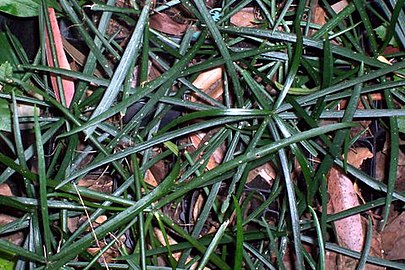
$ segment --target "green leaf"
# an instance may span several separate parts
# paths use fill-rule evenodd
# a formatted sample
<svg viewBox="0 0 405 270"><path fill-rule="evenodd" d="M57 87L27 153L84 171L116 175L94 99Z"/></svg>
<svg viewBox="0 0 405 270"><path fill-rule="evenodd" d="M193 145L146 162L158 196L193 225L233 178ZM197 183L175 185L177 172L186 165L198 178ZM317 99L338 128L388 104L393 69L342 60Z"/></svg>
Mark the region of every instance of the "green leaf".
<svg viewBox="0 0 405 270"><path fill-rule="evenodd" d="M385 39L387 32L387 28L383 25L381 25L374 29L375 33L376 31L377 36L383 40ZM392 45L394 47L398 47L398 44L394 36L390 39L389 44L390 45Z"/></svg>
<svg viewBox="0 0 405 270"><path fill-rule="evenodd" d="M0 131L4 131L11 132L11 115L8 102L4 99L0 99Z"/></svg>
<svg viewBox="0 0 405 270"><path fill-rule="evenodd" d="M0 0L0 12L3 12L14 16L23 17L31 17L38 16L39 12L39 7L41 4L41 0ZM58 6L55 0L48 0L46 1L49 7L52 7L58 9ZM26 30L30 31L29 29Z"/></svg>
<svg viewBox="0 0 405 270"><path fill-rule="evenodd" d="M39 10L40 0L0 0L0 11L7 13L11 15L22 17L30 17L37 16Z"/></svg>
<svg viewBox="0 0 405 270"><path fill-rule="evenodd" d="M15 257L13 260L13 257L7 254L0 254L0 270L10 270L14 269L15 263Z"/></svg>
<svg viewBox="0 0 405 270"><path fill-rule="evenodd" d="M10 63L6 61L0 65L0 81L5 81L11 77L13 72L12 65Z"/></svg>
<svg viewBox="0 0 405 270"><path fill-rule="evenodd" d="M398 128L399 132L405 133L405 116L400 116L402 117L398 117L397 120ZM404 106L401 108L405 110L405 106Z"/></svg>
<svg viewBox="0 0 405 270"><path fill-rule="evenodd" d="M166 141L168 142L164 142L165 147L166 147L177 156L179 155L179 150L177 146L178 145L176 145L170 141Z"/></svg>

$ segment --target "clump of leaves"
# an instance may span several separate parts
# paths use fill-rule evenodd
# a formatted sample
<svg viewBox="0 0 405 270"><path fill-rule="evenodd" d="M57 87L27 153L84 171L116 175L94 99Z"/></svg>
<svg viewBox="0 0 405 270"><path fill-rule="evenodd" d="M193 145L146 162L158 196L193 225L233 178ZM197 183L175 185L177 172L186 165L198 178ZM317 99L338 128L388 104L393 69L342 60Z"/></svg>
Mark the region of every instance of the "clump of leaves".
<svg viewBox="0 0 405 270"><path fill-rule="evenodd" d="M3 60L0 69L2 86L0 110L2 120L11 124L1 132L0 182L17 186L18 192L11 196L0 195L0 203L15 220L0 227L1 235L23 232L24 238L21 245L0 239L0 250L15 257L15 268L80 269L150 269L159 266L163 269L224 269L327 268L337 260L326 256L326 251L357 260L339 260L339 267L351 268L367 264L403 269L404 265L375 255L369 256L373 227L382 231L391 212L403 206L404 194L395 188L400 150L401 119L404 115L404 30L403 1L366 3L357 0L338 6L316 1L241 1L165 1L161 2L109 1L60 1L18 1L35 8L26 13L12 5L0 7L5 12L18 16L37 16L41 45L34 60L29 62L17 38L5 28L6 43L2 45L13 57ZM379 134L388 135L389 168L385 178L379 181L348 160L348 155L362 145L371 145L371 156L383 147L376 144ZM376 195L362 197L364 202L333 210L328 209L328 182L343 178L355 192L354 178L360 187ZM342 242L342 233L361 233L334 228L336 221L357 215L356 228L362 228L360 214L365 216L380 212L381 218L371 215L364 243L359 249ZM21 116L20 105L32 107L30 113ZM397 47L390 46L394 37Z"/></svg>

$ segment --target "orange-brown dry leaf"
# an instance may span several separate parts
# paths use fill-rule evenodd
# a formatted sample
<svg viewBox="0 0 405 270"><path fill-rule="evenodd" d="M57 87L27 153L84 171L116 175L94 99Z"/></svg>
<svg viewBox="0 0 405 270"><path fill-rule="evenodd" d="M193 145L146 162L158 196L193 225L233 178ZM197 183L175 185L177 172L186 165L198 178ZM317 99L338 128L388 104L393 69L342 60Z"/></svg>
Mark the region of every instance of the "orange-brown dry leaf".
<svg viewBox="0 0 405 270"><path fill-rule="evenodd" d="M314 15L311 20L314 23L318 25L323 26L325 23L326 25L326 14L324 10L318 5L316 5L313 9L313 13ZM317 30L313 29L312 28L309 34L311 35L311 36L317 32Z"/></svg>
<svg viewBox="0 0 405 270"><path fill-rule="evenodd" d="M219 80L222 79L222 67L218 67L213 69L200 73L197 77L193 82L193 85L198 88L199 88L203 91L207 90L209 87Z"/></svg>
<svg viewBox="0 0 405 270"><path fill-rule="evenodd" d="M341 11L347 6L348 6L348 2L347 0L344 0L340 1L332 5L331 7L334 11L334 12L338 14Z"/></svg>
<svg viewBox="0 0 405 270"><path fill-rule="evenodd" d="M328 175L328 192L330 199L328 205L328 214L334 214L358 206L359 204L358 198L355 192L353 182L340 170L334 167L333 166ZM365 235L363 231L361 218L360 214L356 214L334 222L338 243L342 246L359 252L363 249ZM348 163L357 168L359 168L364 160L372 157L372 153L366 148L356 148L348 153L348 158L347 156ZM348 269L357 264L352 261L347 262L340 262Z"/></svg>
<svg viewBox="0 0 405 270"><path fill-rule="evenodd" d="M157 238L162 245L162 246L166 246L166 242L162 232L160 229L156 228L154 228L154 233ZM168 241L170 245L174 245L177 244L177 241L173 239L170 235L167 235ZM174 259L177 261L179 260L182 254L181 252L177 252L172 254ZM188 269L194 270L192 269L197 269L195 268L199 265L196 263L195 263ZM186 260L187 263L191 261L192 259L192 257L188 256ZM205 267L204 270L208 270L210 269Z"/></svg>
<svg viewBox="0 0 405 270"><path fill-rule="evenodd" d="M324 9L319 6L318 5L315 9L314 17L313 18L313 22L319 25L323 25L326 24L326 15Z"/></svg>
<svg viewBox="0 0 405 270"><path fill-rule="evenodd" d="M330 251L326 251L325 262L325 269L336 269L343 270L352 269L356 269L359 261L350 257L343 256L337 253ZM372 236L369 255L374 257L383 258L382 245L382 237L380 233L373 227ZM368 264L364 265L366 270L385 270L385 267L379 266L372 264ZM365 234L368 228L368 220L362 216L363 233Z"/></svg>
<svg viewBox="0 0 405 270"><path fill-rule="evenodd" d="M20 245L23 243L24 237L24 233L20 231L18 232L11 233L9 234L5 234L4 236L0 237L0 239L11 242L12 243L16 245ZM0 227L12 222L16 220L16 217L11 216L6 214L0 213ZM1 270L1 266L0 268Z"/></svg>
<svg viewBox="0 0 405 270"><path fill-rule="evenodd" d="M222 67L219 67L203 72L193 81L193 85L211 97L216 100L220 99L223 93L223 89L222 78L223 72ZM224 151L220 147L214 151L213 155L211 155L208 161L206 168L210 170L217 166L222 160L224 155ZM199 148L202 141L207 135L207 134L203 132L198 132L200 133L194 134L189 137L192 144L196 149ZM193 102L201 102L196 95L192 95L190 99Z"/></svg>
<svg viewBox="0 0 405 270"><path fill-rule="evenodd" d="M97 260L101 263L110 263L120 256L120 251L119 253L118 249L114 246L110 248ZM99 242L101 248L97 247L87 248L87 252L95 256L96 255L100 252L100 248L102 249L106 245L102 242Z"/></svg>
<svg viewBox="0 0 405 270"><path fill-rule="evenodd" d="M212 170L214 168L220 163L221 163L224 156L224 150L219 147L214 152L210 157L206 167L208 170ZM200 133L196 134L190 136L190 140L192 144L196 149L202 146L200 145L205 136L207 136L207 134L203 132L198 132Z"/></svg>
<svg viewBox="0 0 405 270"><path fill-rule="evenodd" d="M337 269L337 253L326 250L325 253L325 269Z"/></svg>
<svg viewBox="0 0 405 270"><path fill-rule="evenodd" d="M266 163L256 168L255 168L249 172L246 183L249 183L259 175L260 176L271 186L272 186L273 181L276 177L276 172L271 163Z"/></svg>
<svg viewBox="0 0 405 270"><path fill-rule="evenodd" d="M68 230L72 233L77 230L77 229L80 225L80 218L78 217L69 217L67 223Z"/></svg>
<svg viewBox="0 0 405 270"><path fill-rule="evenodd" d="M248 7L242 9L231 17L230 21L232 25L243 27L254 27L258 25L256 24L255 23L255 11L253 7Z"/></svg>
<svg viewBox="0 0 405 270"><path fill-rule="evenodd" d="M194 222L196 222L203 207L205 202L204 197L200 194L199 194L194 206L193 209L192 215Z"/></svg>
<svg viewBox="0 0 405 270"><path fill-rule="evenodd" d="M153 228L154 233L159 242L163 245L161 246L166 246L167 244L164 236L161 230L157 228ZM173 245L177 244L177 241L173 239L170 235L167 235L168 243L169 245ZM174 259L177 261L179 260L181 256L181 252L177 252L172 254Z"/></svg>
<svg viewBox="0 0 405 270"><path fill-rule="evenodd" d="M112 177L108 175L105 174L100 176L96 175L87 175L86 177L79 180L78 185L79 186L89 188L87 189L98 191L104 193L112 193L113 181Z"/></svg>
<svg viewBox="0 0 405 270"><path fill-rule="evenodd" d="M403 213L390 222L386 227L382 233L382 243L383 249L385 253L385 258L392 260L405 260L405 254L404 250L405 246L405 211Z"/></svg>
<svg viewBox="0 0 405 270"><path fill-rule="evenodd" d="M95 222L99 224L100 224L104 223L107 219L107 216L105 215L100 215L100 216L96 218Z"/></svg>
<svg viewBox="0 0 405 270"><path fill-rule="evenodd" d="M0 184L0 195L5 196L13 196L12 192L8 184L4 183L2 184Z"/></svg>
<svg viewBox="0 0 405 270"><path fill-rule="evenodd" d="M164 13L156 13L150 17L149 20L149 26L154 29L160 31L160 32L172 35L179 35L183 34L186 30L188 26L189 25L185 24L179 23L175 21L168 15Z"/></svg>
<svg viewBox="0 0 405 270"><path fill-rule="evenodd" d="M218 67L213 69L203 72L193 81L193 85L201 90L212 98L216 100L220 99L223 93L222 74L222 67ZM191 100L192 102L196 102L198 98L195 94L191 96Z"/></svg>
<svg viewBox="0 0 405 270"><path fill-rule="evenodd" d="M59 28L55 12L53 8L48 8L49 17L56 53L58 63L58 67L66 69L71 70L70 66L65 53L63 46L62 36ZM73 98L75 91L75 87L73 79L71 78L62 77L63 93L66 102L66 106L69 107ZM54 57L52 54L51 48L50 39L48 35L48 31L46 31L45 40L45 49L47 58L48 66L55 67ZM51 75L51 83L57 100L61 102L61 98L59 94L59 87L57 82L57 78L55 75Z"/></svg>
<svg viewBox="0 0 405 270"><path fill-rule="evenodd" d="M144 182L152 186L152 187L156 187L158 184L154 176L150 170L147 170L144 178Z"/></svg>

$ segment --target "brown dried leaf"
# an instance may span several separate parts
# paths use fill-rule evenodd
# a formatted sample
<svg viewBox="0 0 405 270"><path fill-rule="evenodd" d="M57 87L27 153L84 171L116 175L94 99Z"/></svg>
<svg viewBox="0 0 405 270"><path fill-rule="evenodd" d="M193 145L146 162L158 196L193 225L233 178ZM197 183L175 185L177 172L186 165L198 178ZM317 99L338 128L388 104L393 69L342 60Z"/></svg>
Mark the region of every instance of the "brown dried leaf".
<svg viewBox="0 0 405 270"><path fill-rule="evenodd" d="M387 259L392 260L405 260L405 255L404 251L405 243L405 212L397 217L391 222L387 225L385 229L382 233L382 245Z"/></svg>
<svg viewBox="0 0 405 270"><path fill-rule="evenodd" d="M340 1L336 3L331 6L335 13L337 13L337 14L345 8L349 4L347 0L344 0Z"/></svg>
<svg viewBox="0 0 405 270"><path fill-rule="evenodd" d="M193 210L192 214L194 222L196 222L203 207L205 202L204 197L200 194L199 194L197 199L193 208Z"/></svg>
<svg viewBox="0 0 405 270"><path fill-rule="evenodd" d="M255 21L255 11L253 7L248 7L242 9L231 17L230 21L232 25L243 27L254 27L258 25L254 23Z"/></svg>
<svg viewBox="0 0 405 270"><path fill-rule="evenodd" d="M160 32L172 35L180 35L185 32L188 26L187 24L182 24L175 21L168 15L164 13L156 13L149 18L149 26L154 29L160 31Z"/></svg>
<svg viewBox="0 0 405 270"><path fill-rule="evenodd" d="M249 172L246 183L248 184L249 183L258 176L261 176L271 187L273 182L273 181L276 177L276 172L271 163L267 163L255 168Z"/></svg>
<svg viewBox="0 0 405 270"><path fill-rule="evenodd" d="M85 187L90 188L88 189L93 190L105 193L112 193L113 180L111 176L105 174L100 176L96 175L88 175L84 178L80 179L78 183L78 186Z"/></svg>
<svg viewBox="0 0 405 270"><path fill-rule="evenodd" d="M107 250L98 260L101 263L110 263L116 261L114 260L120 256L120 253L115 244L114 246L108 249ZM96 255L101 251L99 250L106 246L106 244L102 242L99 242L100 247L95 247L87 248L87 252L93 255Z"/></svg>
<svg viewBox="0 0 405 270"><path fill-rule="evenodd" d="M13 196L12 192L8 184L4 183L2 184L0 184L0 195L5 196Z"/></svg>
<svg viewBox="0 0 405 270"><path fill-rule="evenodd" d="M158 183L155 178L151 171L149 170L147 170L144 178L145 183L146 183L152 186L152 187L156 187L158 184Z"/></svg>
<svg viewBox="0 0 405 270"><path fill-rule="evenodd" d="M360 168L364 160L368 159L373 157L373 155L368 148L364 147L359 147L349 152L347 157L348 161L349 164L357 168Z"/></svg>
<svg viewBox="0 0 405 270"><path fill-rule="evenodd" d="M223 93L222 76L222 67L218 67L201 73L193 82L194 86L200 89L205 93L214 99L219 100ZM198 97L196 95L192 95L191 97L191 101L196 102Z"/></svg>
<svg viewBox="0 0 405 270"><path fill-rule="evenodd" d="M162 232L161 230L157 228L153 228L154 233L156 237L162 245L162 246L166 246L167 244L164 237ZM169 245L173 245L177 244L177 241L173 239L170 235L167 235L167 237ZM172 254L174 259L177 261L179 260L181 256L181 252L177 252Z"/></svg>
<svg viewBox="0 0 405 270"><path fill-rule="evenodd" d="M0 239L8 241L16 245L21 245L24 239L24 233L20 231L21 232L16 232L9 234L5 234L5 236L0 237ZM16 220L16 218L12 216L6 214L0 213L0 226L2 226L12 222ZM1 266L0 268L1 270Z"/></svg>
<svg viewBox="0 0 405 270"><path fill-rule="evenodd" d="M210 157L206 167L208 170L212 170L214 168L220 163L222 162L224 155L224 150L220 147L218 147ZM212 136L211 134L203 133L205 132L200 132L200 133L192 135L189 137L191 142L195 149L201 147L201 143L205 140L206 136Z"/></svg>
<svg viewBox="0 0 405 270"><path fill-rule="evenodd" d="M313 22L319 25L324 26L322 25L326 24L326 16L325 12L322 7L316 6L318 7L315 7L314 17L313 18Z"/></svg>
<svg viewBox="0 0 405 270"><path fill-rule="evenodd" d="M330 197L328 214L334 214L354 207L359 205L358 197L356 195L352 181L344 174L339 170L333 167L328 175L328 192ZM364 236L362 227L360 214L341 219L334 222L339 244L356 251L361 251L364 241ZM365 159L372 157L372 153L366 148L356 148L355 151L350 151L348 154L348 163L358 168L359 168Z"/></svg>
<svg viewBox="0 0 405 270"><path fill-rule="evenodd" d="M65 68L63 69L71 70L66 54L63 47L62 37L57 20L55 12L53 8L48 8L50 24L52 31L53 39L56 52L56 56L58 61L59 68ZM75 87L74 80L71 78L62 77L62 81L63 91L67 107L69 107L73 98L75 91ZM46 31L45 40L45 48L47 59L48 65L51 67L55 67L54 56L52 53L51 48L50 39L48 35L48 31ZM60 102L61 98L59 94L57 79L55 75L51 74L51 84L52 84L56 99Z"/></svg>

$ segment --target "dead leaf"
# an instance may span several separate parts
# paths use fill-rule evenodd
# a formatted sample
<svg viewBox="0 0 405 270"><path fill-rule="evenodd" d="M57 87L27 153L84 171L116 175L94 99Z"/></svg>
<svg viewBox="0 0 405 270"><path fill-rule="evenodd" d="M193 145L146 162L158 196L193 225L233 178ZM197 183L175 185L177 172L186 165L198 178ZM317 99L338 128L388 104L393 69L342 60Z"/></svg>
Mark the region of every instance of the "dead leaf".
<svg viewBox="0 0 405 270"><path fill-rule="evenodd" d="M356 148L348 152L348 156L347 159L349 164L357 168L360 168L364 160L368 159L373 157L373 155L368 148L364 147L358 147L360 148Z"/></svg>
<svg viewBox="0 0 405 270"><path fill-rule="evenodd" d="M249 183L258 176L260 176L272 187L273 181L276 177L276 172L271 164L272 163L266 163L256 168L255 168L249 172L246 183L248 184Z"/></svg>
<svg viewBox="0 0 405 270"><path fill-rule="evenodd" d="M12 192L8 184L4 183L2 184L0 184L0 195L5 196L15 196L12 193Z"/></svg>
<svg viewBox="0 0 405 270"><path fill-rule="evenodd" d="M199 194L194 205L192 214L194 222L196 222L203 207L205 202L204 197L200 194Z"/></svg>
<svg viewBox="0 0 405 270"><path fill-rule="evenodd" d="M242 27L254 27L258 25L255 22L256 18L255 17L255 11L253 7L246 7L248 8L243 8L238 12L233 15L230 20L231 24Z"/></svg>
<svg viewBox="0 0 405 270"><path fill-rule="evenodd" d="M149 26L154 29L166 34L179 36L185 32L188 26L189 25L185 24L179 23L175 21L168 15L164 13L156 13L149 18Z"/></svg>
<svg viewBox="0 0 405 270"><path fill-rule="evenodd" d="M120 256L120 253L117 247L117 245L114 245L111 247L105 252L103 254L98 260L100 263L110 263L116 261L114 260ZM106 244L102 242L99 242L100 247L95 247L87 248L87 252L93 255L93 256L97 255L100 251L100 250L106 246Z"/></svg>
<svg viewBox="0 0 405 270"><path fill-rule="evenodd" d="M223 71L222 72L222 67L218 67L201 73L198 76L193 82L194 86L200 89L205 93L214 99L219 100L223 93L222 75ZM191 102L195 102L199 99L196 93L191 96Z"/></svg>
<svg viewBox="0 0 405 270"><path fill-rule="evenodd" d="M326 14L323 8L318 5L316 5L313 9L313 14L311 21L313 23L322 26L325 24L326 24ZM309 33L311 36L317 32L317 30L315 29L311 29Z"/></svg>
<svg viewBox="0 0 405 270"><path fill-rule="evenodd" d="M105 215L100 215L100 216L96 218L95 222L99 224L100 224L104 223L107 219L107 216Z"/></svg>
<svg viewBox="0 0 405 270"><path fill-rule="evenodd" d="M145 183L146 183L152 186L152 187L156 187L158 184L158 183L155 178L151 171L149 170L147 170L144 178Z"/></svg>
<svg viewBox="0 0 405 270"><path fill-rule="evenodd" d="M405 244L405 211L403 213L390 222L386 227L382 233L382 243L383 249L385 253L385 258L392 260L405 260L405 254L404 250Z"/></svg>
<svg viewBox="0 0 405 270"><path fill-rule="evenodd" d="M211 170L214 168L219 164L222 162L224 155L224 150L220 147L216 149L212 155L210 157L206 166L207 170ZM204 141L208 141L207 137L212 136L212 134L208 134L203 132L199 132L198 134L194 134L189 137L191 142L195 149L198 149ZM205 162L203 159L201 162Z"/></svg>
<svg viewBox="0 0 405 270"><path fill-rule="evenodd" d="M24 237L24 233L20 231L18 232L11 233L9 234L4 234L4 236L0 237L0 239L8 241L14 244L19 246L23 243ZM16 220L16 218L12 216L6 214L0 213L0 227L1 227ZM1 270L1 266L0 268Z"/></svg>
<svg viewBox="0 0 405 270"><path fill-rule="evenodd" d="M334 12L338 14L341 11L349 4L347 0L344 0L337 2L330 7L334 10Z"/></svg>
<svg viewBox="0 0 405 270"><path fill-rule="evenodd" d="M77 230L77 229L80 225L80 218L78 217L69 217L67 222L67 226L70 232L72 233Z"/></svg>
<svg viewBox="0 0 405 270"><path fill-rule="evenodd" d="M54 9L52 8L48 8L50 23L55 47L56 51L56 55L58 63L58 67L64 69L71 70L68 60L64 51L62 37L57 20ZM73 98L75 91L74 81L70 78L62 77L62 81L63 91L67 107L69 107ZM47 62L50 67L55 67L54 56L51 49L50 39L48 35L48 31L46 31L45 40L46 40L45 45L46 54L47 58ZM52 85L55 95L56 99L60 102L61 101L57 79L56 75L51 75L51 81Z"/></svg>
<svg viewBox="0 0 405 270"><path fill-rule="evenodd" d="M99 192L111 194L112 193L113 181L112 177L108 175L105 174L100 176L98 175L88 175L84 178L80 179L78 183L78 186L85 187L89 188L91 190L100 191Z"/></svg>
<svg viewBox="0 0 405 270"><path fill-rule="evenodd" d="M166 246L167 244L164 237L162 232L161 230L157 228L153 228L154 233L156 237L162 245L162 246ZM170 235L167 235L168 243L170 246L173 245L177 244L177 241L173 239ZM172 254L174 259L177 261L179 260L181 256L181 252L177 252Z"/></svg>
<svg viewBox="0 0 405 270"><path fill-rule="evenodd" d="M354 188L353 182L339 169L332 167L328 175L328 192L330 199L328 205L328 214L334 214L355 207L359 205L359 201ZM364 244L365 234L362 227L362 223L360 214L356 214L336 221L334 223L337 238L340 245L355 251L361 252ZM366 148L356 148L348 153L347 159L349 164L353 165L354 167L359 168L365 159L372 157L372 153ZM350 259L344 261L340 260L339 265L349 269L356 266L356 261Z"/></svg>

